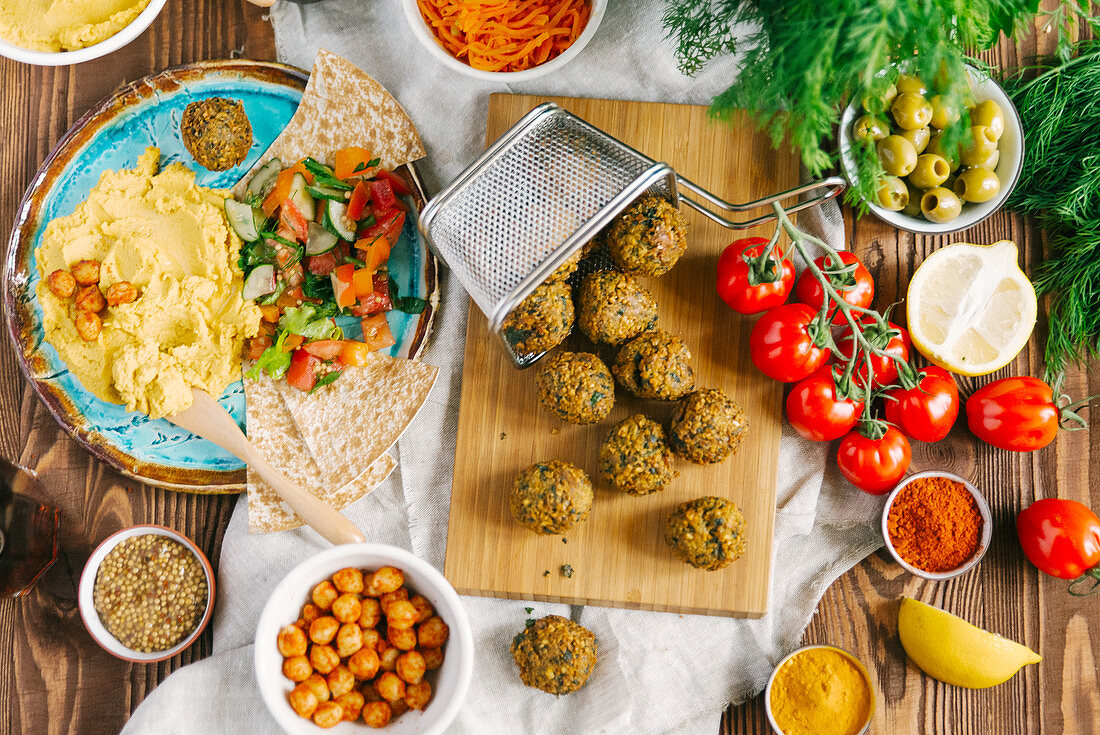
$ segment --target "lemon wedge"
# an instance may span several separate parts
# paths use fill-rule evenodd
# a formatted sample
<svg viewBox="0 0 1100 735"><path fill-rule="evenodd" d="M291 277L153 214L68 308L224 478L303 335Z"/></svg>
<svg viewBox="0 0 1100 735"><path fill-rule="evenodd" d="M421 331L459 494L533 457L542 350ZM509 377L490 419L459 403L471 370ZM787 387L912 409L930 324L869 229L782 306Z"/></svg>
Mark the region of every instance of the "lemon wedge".
<svg viewBox="0 0 1100 735"><path fill-rule="evenodd" d="M908 326L913 344L928 360L950 371L967 376L985 375L1001 368L1011 361L1027 343L1036 322L1037 302L1034 287L1018 265L1018 249L1012 241L1003 240L988 246L960 243L949 245L933 253L918 267L909 284L906 307Z"/></svg>
<svg viewBox="0 0 1100 735"><path fill-rule="evenodd" d="M1041 657L1023 645L976 627L956 616L908 597L903 597L898 618L898 628L902 645L910 659L927 674L945 683L968 688L988 688L1007 681L1023 666L1041 661Z"/></svg>

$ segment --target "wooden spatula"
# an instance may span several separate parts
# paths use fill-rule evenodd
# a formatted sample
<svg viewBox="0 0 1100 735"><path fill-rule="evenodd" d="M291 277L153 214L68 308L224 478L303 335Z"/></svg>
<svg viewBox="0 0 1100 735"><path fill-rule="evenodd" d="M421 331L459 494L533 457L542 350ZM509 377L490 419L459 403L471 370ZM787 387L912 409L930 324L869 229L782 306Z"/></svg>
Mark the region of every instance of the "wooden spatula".
<svg viewBox="0 0 1100 735"><path fill-rule="evenodd" d="M364 535L353 523L315 496L288 478L270 464L249 441L230 414L207 392L193 388L193 403L190 408L165 418L174 424L222 447L243 461L256 471L303 520L333 545L366 541Z"/></svg>

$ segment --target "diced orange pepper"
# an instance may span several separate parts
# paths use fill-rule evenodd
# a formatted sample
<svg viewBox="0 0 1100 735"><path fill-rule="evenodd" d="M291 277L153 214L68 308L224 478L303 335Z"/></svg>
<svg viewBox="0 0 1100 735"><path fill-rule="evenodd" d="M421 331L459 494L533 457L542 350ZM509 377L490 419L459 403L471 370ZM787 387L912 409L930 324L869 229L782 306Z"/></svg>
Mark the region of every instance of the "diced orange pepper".
<svg viewBox="0 0 1100 735"><path fill-rule="evenodd" d="M305 339L302 335L294 334L289 334L284 341L282 348L283 352L291 352L293 351L302 345Z"/></svg>
<svg viewBox="0 0 1100 735"><path fill-rule="evenodd" d="M344 343L344 348L339 358L339 362L345 365L352 366L362 366L366 364L372 351L368 345L362 342L349 340Z"/></svg>
<svg viewBox="0 0 1100 735"><path fill-rule="evenodd" d="M334 171L336 177L342 180L368 174L369 170L366 166L373 158L371 152L363 148L353 146L336 151L334 158L335 162Z"/></svg>
<svg viewBox="0 0 1100 735"><path fill-rule="evenodd" d="M383 236L379 236L375 238L365 238L357 241L355 247L361 252L362 258L365 262L365 268L375 273L381 266L387 263L391 248L390 242Z"/></svg>
<svg viewBox="0 0 1100 735"><path fill-rule="evenodd" d="M366 267L355 270L353 277L353 289L357 298L363 297L373 293L373 279L374 271Z"/></svg>
<svg viewBox="0 0 1100 735"><path fill-rule="evenodd" d="M288 169L292 174L296 172L298 173L302 173L308 183L313 185L314 179L314 174L307 169L304 162L306 159L302 159Z"/></svg>
<svg viewBox="0 0 1100 735"><path fill-rule="evenodd" d="M304 162L300 161L291 167L280 172L274 186L262 203L262 209L267 217L271 217L288 197L295 173L303 173L308 183L312 184L314 176L305 168Z"/></svg>
<svg viewBox="0 0 1100 735"><path fill-rule="evenodd" d="M279 321L281 310L277 304L265 304L259 306L263 321L271 323Z"/></svg>
<svg viewBox="0 0 1100 735"><path fill-rule="evenodd" d="M355 268L353 264L343 264L335 268L330 275L333 287L335 300L338 307L343 308L352 306L356 301L356 296L353 281Z"/></svg>

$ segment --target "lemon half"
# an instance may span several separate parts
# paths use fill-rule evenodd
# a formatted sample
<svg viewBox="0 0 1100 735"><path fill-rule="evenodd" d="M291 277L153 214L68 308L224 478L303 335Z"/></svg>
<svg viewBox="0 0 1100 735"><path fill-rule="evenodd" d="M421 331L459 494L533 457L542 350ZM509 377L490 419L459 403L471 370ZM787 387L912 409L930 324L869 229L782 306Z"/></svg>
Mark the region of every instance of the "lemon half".
<svg viewBox="0 0 1100 735"><path fill-rule="evenodd" d="M1041 661L1041 657L1023 645L976 627L956 616L910 598L903 597L898 618L898 628L902 645L910 659L927 674L945 683L968 688L988 688L1007 681L1023 666Z"/></svg>
<svg viewBox="0 0 1100 735"><path fill-rule="evenodd" d="M967 376L985 375L1001 368L1011 361L1027 343L1036 322L1037 302L1034 287L1018 265L1018 249L1012 241L1003 240L988 246L960 243L949 245L933 253L918 267L909 284L906 307L908 327L913 344L928 360L950 371Z"/></svg>

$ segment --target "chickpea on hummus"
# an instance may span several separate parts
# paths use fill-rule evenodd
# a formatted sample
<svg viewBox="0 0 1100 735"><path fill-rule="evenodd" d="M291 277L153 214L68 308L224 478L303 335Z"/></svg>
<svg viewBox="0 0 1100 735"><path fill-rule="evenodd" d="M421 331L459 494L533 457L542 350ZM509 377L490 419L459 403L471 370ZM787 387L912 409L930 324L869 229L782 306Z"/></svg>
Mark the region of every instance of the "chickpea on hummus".
<svg viewBox="0 0 1100 735"><path fill-rule="evenodd" d="M242 298L243 277L237 263L240 241L226 222L222 205L226 194L195 185L194 173L178 163L159 169L159 149L148 148L133 169L106 172L73 214L50 221L35 254L38 276L37 299L42 308L45 337L83 385L97 397L158 418L186 409L192 402L192 386L218 397L239 374L244 340L256 334L260 320L260 308Z"/></svg>
<svg viewBox="0 0 1100 735"><path fill-rule="evenodd" d="M136 19L151 0L4 0L0 5L0 37L18 46L36 51L53 52L70 51L85 48L106 40L119 32Z"/></svg>

